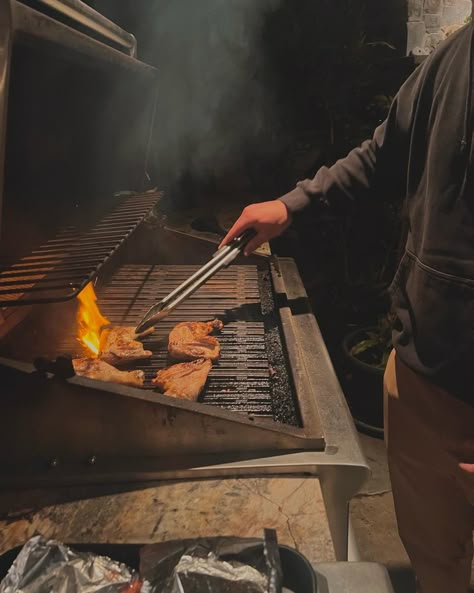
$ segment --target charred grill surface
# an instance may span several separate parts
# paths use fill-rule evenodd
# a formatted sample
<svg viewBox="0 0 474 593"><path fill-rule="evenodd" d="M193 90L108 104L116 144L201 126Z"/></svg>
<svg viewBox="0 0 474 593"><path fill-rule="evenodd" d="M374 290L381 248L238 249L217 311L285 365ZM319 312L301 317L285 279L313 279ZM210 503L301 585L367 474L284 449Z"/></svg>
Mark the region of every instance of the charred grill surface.
<svg viewBox="0 0 474 593"><path fill-rule="evenodd" d="M143 339L145 349L153 351L151 358L122 368L143 370L145 374L145 388L153 389L151 381L158 371L176 362L168 357L167 347L169 331L177 324L184 321L204 321L217 318L225 322L222 331L216 335L221 345L221 356L213 366L206 386L198 401L255 416L272 418L277 421L299 426L298 414L288 373L275 310L270 274L267 268L260 270L250 265L234 265L220 272L168 317L157 324L154 332ZM113 324L135 325L150 306L162 298L199 268L197 266L185 265L174 266L168 265L157 266L125 265L118 270L99 294L99 304L102 312ZM72 338L60 345L61 353L78 351L78 343Z"/></svg>

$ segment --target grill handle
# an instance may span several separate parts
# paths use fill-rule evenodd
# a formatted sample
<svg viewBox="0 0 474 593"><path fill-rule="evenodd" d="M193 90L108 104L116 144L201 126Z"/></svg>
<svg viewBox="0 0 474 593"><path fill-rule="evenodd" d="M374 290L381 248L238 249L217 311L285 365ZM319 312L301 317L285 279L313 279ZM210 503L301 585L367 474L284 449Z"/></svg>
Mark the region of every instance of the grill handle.
<svg viewBox="0 0 474 593"><path fill-rule="evenodd" d="M224 268L230 265L248 243L256 234L255 230L252 228L247 230L239 236L234 239L227 245L215 252L210 260L195 273L165 297L161 301L150 308L134 331L137 335L142 333L147 329L151 327L158 321L164 318L173 310L189 297L219 271Z"/></svg>

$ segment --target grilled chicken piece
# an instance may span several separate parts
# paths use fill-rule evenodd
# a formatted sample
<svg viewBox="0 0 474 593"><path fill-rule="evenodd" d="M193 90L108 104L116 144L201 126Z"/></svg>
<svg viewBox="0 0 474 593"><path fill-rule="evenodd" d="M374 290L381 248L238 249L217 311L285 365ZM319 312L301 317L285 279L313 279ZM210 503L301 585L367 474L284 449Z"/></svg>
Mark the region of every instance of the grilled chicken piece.
<svg viewBox="0 0 474 593"><path fill-rule="evenodd" d="M118 370L103 360L87 358L79 358L72 361L74 370L77 375L97 380L117 383L125 385L139 387L143 386L145 378L144 372L140 370L134 371L122 371Z"/></svg>
<svg viewBox="0 0 474 593"><path fill-rule="evenodd" d="M151 328L142 333L137 335L133 327L121 326L111 326L102 330L100 336L100 351L99 355L100 359L110 364L115 365L126 364L138 360L151 357L153 352L144 349L143 344L136 340L152 332L155 328Z"/></svg>
<svg viewBox="0 0 474 593"><path fill-rule="evenodd" d="M213 361L217 360L220 354L220 345L217 339L209 334L214 331L220 331L223 326L222 321L216 319L208 322L183 322L174 327L169 336L168 350L171 357L178 360L194 360L200 358L208 359Z"/></svg>
<svg viewBox="0 0 474 593"><path fill-rule="evenodd" d="M157 386L162 393L166 395L193 401L197 400L205 384L212 365L211 360L201 359L189 362L179 363L158 372L152 383Z"/></svg>

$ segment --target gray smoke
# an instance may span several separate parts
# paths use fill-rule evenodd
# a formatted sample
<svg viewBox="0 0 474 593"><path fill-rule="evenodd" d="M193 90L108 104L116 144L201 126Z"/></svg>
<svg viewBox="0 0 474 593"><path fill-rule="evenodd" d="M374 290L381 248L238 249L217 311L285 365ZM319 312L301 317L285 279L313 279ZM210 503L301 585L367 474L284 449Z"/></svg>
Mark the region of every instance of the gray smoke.
<svg viewBox="0 0 474 593"><path fill-rule="evenodd" d="M169 179L177 178L184 170L199 175L217 173L237 160L247 145L265 136L272 123L272 102L265 85L261 40L261 32L266 14L277 6L280 0L172 0L159 3L154 14L153 62L159 70L160 86L154 142L154 154L160 175Z"/></svg>

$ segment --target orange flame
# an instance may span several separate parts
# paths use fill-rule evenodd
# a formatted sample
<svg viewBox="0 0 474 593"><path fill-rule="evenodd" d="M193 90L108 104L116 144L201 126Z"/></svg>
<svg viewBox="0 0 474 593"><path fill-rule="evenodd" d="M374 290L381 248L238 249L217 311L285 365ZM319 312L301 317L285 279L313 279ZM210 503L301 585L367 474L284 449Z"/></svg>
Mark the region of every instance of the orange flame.
<svg viewBox="0 0 474 593"><path fill-rule="evenodd" d="M78 332L78 340L84 345L96 356L99 354L100 333L103 326L110 324L109 320L102 315L97 305L97 298L92 284L90 281L83 290L79 294L77 298L80 302L77 314Z"/></svg>

